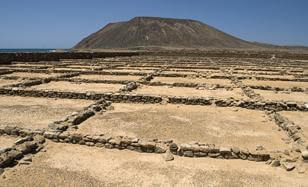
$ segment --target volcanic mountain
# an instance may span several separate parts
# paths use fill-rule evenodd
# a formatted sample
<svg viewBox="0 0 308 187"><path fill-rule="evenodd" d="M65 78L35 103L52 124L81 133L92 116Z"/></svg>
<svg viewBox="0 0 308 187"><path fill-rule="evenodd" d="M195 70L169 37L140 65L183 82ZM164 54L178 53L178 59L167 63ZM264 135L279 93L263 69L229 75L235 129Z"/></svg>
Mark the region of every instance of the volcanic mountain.
<svg viewBox="0 0 308 187"><path fill-rule="evenodd" d="M148 47L164 47L187 48L252 48L262 45L246 41L240 39L225 33L217 29L199 21L192 20L167 18L151 17L136 17L126 22L110 23L98 31L85 38L74 47L76 49L90 49L113 48L125 48Z"/></svg>

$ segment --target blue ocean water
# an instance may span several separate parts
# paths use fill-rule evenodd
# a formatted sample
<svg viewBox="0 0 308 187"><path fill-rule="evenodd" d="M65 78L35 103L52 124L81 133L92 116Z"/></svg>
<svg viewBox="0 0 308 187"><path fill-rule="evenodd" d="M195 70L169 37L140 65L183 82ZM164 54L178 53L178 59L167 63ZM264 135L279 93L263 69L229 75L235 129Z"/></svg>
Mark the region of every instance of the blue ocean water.
<svg viewBox="0 0 308 187"><path fill-rule="evenodd" d="M52 52L56 49L0 49L0 53L39 53L48 52Z"/></svg>

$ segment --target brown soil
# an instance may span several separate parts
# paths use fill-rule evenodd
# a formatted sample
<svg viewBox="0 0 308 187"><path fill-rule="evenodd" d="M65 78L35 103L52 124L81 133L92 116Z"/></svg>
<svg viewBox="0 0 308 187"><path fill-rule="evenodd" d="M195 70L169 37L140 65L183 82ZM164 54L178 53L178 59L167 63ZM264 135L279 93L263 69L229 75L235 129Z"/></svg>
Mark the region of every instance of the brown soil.
<svg viewBox="0 0 308 187"><path fill-rule="evenodd" d="M214 84L227 85L231 86L231 81L227 79L214 79L196 78L192 78L174 77L155 77L153 80L153 82L158 82L171 83L189 83L206 84Z"/></svg>
<svg viewBox="0 0 308 187"><path fill-rule="evenodd" d="M247 80L243 80L242 82L247 85L265 86L277 87L286 88L298 87L303 88L308 88L308 82L303 82L285 81L269 81Z"/></svg>
<svg viewBox="0 0 308 187"><path fill-rule="evenodd" d="M125 72L140 73L138 72L145 73L151 73L155 71L153 70L145 70L131 69L109 69L104 71L111 72Z"/></svg>
<svg viewBox="0 0 308 187"><path fill-rule="evenodd" d="M29 186L33 187L50 186L222 186L305 186L308 182L308 178L306 174L300 175L294 172L287 173L281 168L274 168L262 163L239 160L225 160L206 158L195 159L182 157L176 157L174 161L170 162L165 162L159 154L144 154L123 150L109 150L91 147L77 145L57 144L49 142L46 153L39 153L34 157L31 165L26 166L24 165L9 169L0 177L0 186Z"/></svg>
<svg viewBox="0 0 308 187"><path fill-rule="evenodd" d="M247 98L247 97L243 95L242 91L239 89L235 89L231 91L223 90L199 90L195 88L178 87L174 87L170 88L165 86L151 86L141 85L143 86L139 88L136 90L132 92L140 94L161 95L179 96L192 97L210 97L223 98L227 98L232 97L236 99L240 99Z"/></svg>
<svg viewBox="0 0 308 187"><path fill-rule="evenodd" d="M0 150L3 148L7 148L13 146L13 145L16 141L18 138L10 136L2 135L0 135Z"/></svg>
<svg viewBox="0 0 308 187"><path fill-rule="evenodd" d="M77 83L71 82L60 81L56 82L51 82L46 84L36 85L38 86L33 86L27 89L49 90L67 91L84 92L94 92L99 93L112 92L116 92L124 85L118 84L113 84L93 83Z"/></svg>
<svg viewBox="0 0 308 187"><path fill-rule="evenodd" d="M284 149L286 146L280 138L286 137L284 133L278 132L275 124L267 120L263 112L251 110L231 108L219 108L204 106L168 105L153 105L131 104L113 104L115 109L102 114L98 114L80 125L78 132L89 134L94 134L107 133L115 136L120 135L124 135L146 139L153 139L157 138L162 140L171 139L181 143L188 143L192 141L197 141L203 143L213 143L221 145L226 145L244 147L251 149L255 149L257 145L261 145L270 150Z"/></svg>
<svg viewBox="0 0 308 187"><path fill-rule="evenodd" d="M308 94L299 92L286 93L282 93L280 92L276 93L272 91L262 90L254 90L254 92L259 94L263 97L268 100L283 101L290 101L307 102L308 104Z"/></svg>
<svg viewBox="0 0 308 187"><path fill-rule="evenodd" d="M166 74L188 74L193 75L197 74L197 73L189 71L164 71L161 73Z"/></svg>
<svg viewBox="0 0 308 187"><path fill-rule="evenodd" d="M57 99L47 98L33 98L29 97L9 96L0 96L0 117L1 125L17 126L20 127L33 129L44 128L48 126L51 122L62 119L73 112L82 110L85 107L93 103L92 101L82 100Z"/></svg>
<svg viewBox="0 0 308 187"><path fill-rule="evenodd" d="M11 74L6 75L4 75L8 77L15 76L23 78L43 78L54 77L62 74L56 73L49 73L51 74L43 73L32 73L20 72L16 72Z"/></svg>
<svg viewBox="0 0 308 187"><path fill-rule="evenodd" d="M12 80L0 79L0 87L5 86L7 86L13 84L21 83L23 81L16 80Z"/></svg>
<svg viewBox="0 0 308 187"><path fill-rule="evenodd" d="M42 64L28 63L30 64L24 63L19 63L17 64L13 64L9 66L12 67L27 67L31 66L40 67L49 67L53 65Z"/></svg>
<svg viewBox="0 0 308 187"><path fill-rule="evenodd" d="M66 67L69 67L67 68L81 69L89 69L100 68L100 66L94 66L80 65L70 65Z"/></svg>
<svg viewBox="0 0 308 187"><path fill-rule="evenodd" d="M77 77L73 77L76 78L86 79L93 80L121 80L136 81L140 79L142 77L138 76L124 76L108 75L81 75Z"/></svg>

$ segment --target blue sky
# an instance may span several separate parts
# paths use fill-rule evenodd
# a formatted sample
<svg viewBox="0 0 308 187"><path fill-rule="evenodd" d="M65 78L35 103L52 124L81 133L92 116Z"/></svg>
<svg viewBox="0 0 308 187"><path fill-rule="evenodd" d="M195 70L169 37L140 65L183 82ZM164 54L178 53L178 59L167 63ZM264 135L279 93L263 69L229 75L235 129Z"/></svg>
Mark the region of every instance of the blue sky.
<svg viewBox="0 0 308 187"><path fill-rule="evenodd" d="M136 16L152 16L195 19L208 24L228 33L246 40L263 42L284 45L308 45L308 0L150 0L51 0L0 0L0 48L70 48L83 38L88 35L96 31L108 23L128 20Z"/></svg>

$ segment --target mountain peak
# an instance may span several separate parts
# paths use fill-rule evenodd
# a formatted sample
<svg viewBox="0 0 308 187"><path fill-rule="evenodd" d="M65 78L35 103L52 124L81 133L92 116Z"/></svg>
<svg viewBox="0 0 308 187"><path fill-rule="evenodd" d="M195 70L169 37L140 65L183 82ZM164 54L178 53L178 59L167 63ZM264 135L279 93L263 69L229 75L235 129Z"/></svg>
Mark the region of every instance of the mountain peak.
<svg viewBox="0 0 308 187"><path fill-rule="evenodd" d="M111 24L107 24L104 28L84 39L74 47L78 49L91 48L124 48L147 47L165 47L188 48L205 48L209 47L214 48L240 48L257 46L255 44L245 41L227 34L201 22L189 19L166 18L158 17L147 17L142 16L138 17L135 17L126 22L120 22Z"/></svg>

